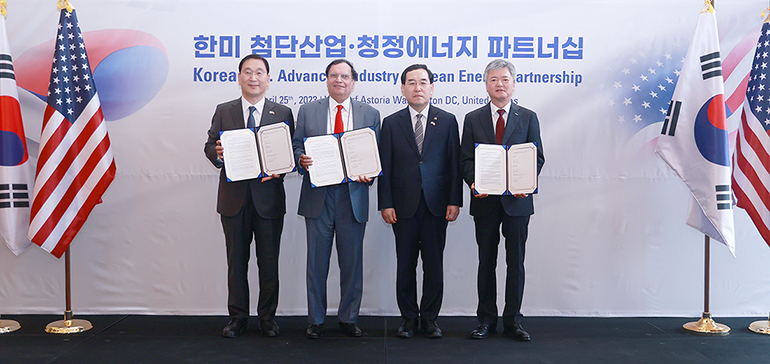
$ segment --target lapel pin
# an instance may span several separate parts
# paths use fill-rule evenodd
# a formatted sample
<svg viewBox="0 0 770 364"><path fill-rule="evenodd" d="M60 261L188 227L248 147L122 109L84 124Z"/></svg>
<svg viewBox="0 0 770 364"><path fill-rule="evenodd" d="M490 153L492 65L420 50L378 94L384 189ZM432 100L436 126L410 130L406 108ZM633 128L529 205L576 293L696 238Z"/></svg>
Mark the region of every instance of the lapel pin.
<svg viewBox="0 0 770 364"><path fill-rule="evenodd" d="M432 120L431 125L435 126L436 125L435 122L434 123Z"/></svg>
<svg viewBox="0 0 770 364"><path fill-rule="evenodd" d="M270 110L269 113L269 114L274 115L275 114L274 111Z"/></svg>

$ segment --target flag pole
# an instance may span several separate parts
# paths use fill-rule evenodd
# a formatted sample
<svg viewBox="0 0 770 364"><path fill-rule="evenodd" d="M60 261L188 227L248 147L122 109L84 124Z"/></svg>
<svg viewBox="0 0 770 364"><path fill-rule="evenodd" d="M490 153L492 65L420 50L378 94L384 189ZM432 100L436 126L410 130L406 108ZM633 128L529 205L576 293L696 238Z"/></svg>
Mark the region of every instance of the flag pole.
<svg viewBox="0 0 770 364"><path fill-rule="evenodd" d="M704 234L705 240L705 248L704 279L704 311L700 320L696 322L689 322L683 325L684 329L696 334L705 335L712 335L716 336L727 335L730 333L730 328L726 325L717 323L714 321L710 312L709 304L710 290L710 237Z"/></svg>
<svg viewBox="0 0 770 364"><path fill-rule="evenodd" d="M63 334L67 334L80 333L88 330L93 327L89 321L80 319L72 319L73 315L71 307L71 285L70 272L71 268L70 261L70 248L68 247L65 252L65 305L64 320L54 321L46 326L46 333Z"/></svg>

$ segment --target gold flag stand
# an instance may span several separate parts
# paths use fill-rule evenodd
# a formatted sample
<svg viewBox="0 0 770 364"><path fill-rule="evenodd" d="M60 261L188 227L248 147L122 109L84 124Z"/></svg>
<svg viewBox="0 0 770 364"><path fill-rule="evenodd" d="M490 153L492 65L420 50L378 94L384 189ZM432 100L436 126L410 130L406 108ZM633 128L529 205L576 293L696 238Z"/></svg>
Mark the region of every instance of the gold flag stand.
<svg viewBox="0 0 770 364"><path fill-rule="evenodd" d="M717 323L713 320L710 312L709 311L710 264L710 238L705 235L705 268L704 291L704 311L700 320L696 322L690 322L683 325L684 329L698 335L719 336L728 335L730 332L730 328L725 325Z"/></svg>
<svg viewBox="0 0 770 364"><path fill-rule="evenodd" d="M88 330L93 327L89 321L80 319L73 319L73 314L71 308L71 294L70 271L70 249L69 246L65 252L65 285L66 305L66 309L64 313L64 320L54 321L46 326L46 332L56 334L67 334L80 333Z"/></svg>
<svg viewBox="0 0 770 364"><path fill-rule="evenodd" d="M16 321L12 320L1 320L0 318L0 334L3 334L12 332L17 330L21 328L20 324Z"/></svg>
<svg viewBox="0 0 770 364"><path fill-rule="evenodd" d="M756 321L752 323L749 325L749 329L754 332L759 334L763 334L770 335L770 317L769 320L764 320Z"/></svg>

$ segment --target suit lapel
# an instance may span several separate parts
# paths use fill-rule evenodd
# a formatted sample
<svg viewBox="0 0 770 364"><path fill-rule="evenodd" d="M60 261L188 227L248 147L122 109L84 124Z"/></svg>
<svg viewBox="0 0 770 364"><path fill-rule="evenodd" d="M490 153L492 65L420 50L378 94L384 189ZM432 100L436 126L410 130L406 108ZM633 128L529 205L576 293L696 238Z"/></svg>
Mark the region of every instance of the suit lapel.
<svg viewBox="0 0 770 364"><path fill-rule="evenodd" d="M317 135L324 135L328 133L333 133L333 130L329 131L328 124L332 121L327 119L332 117L329 113L330 101L330 97L327 97L319 101L319 110L317 114L319 118L317 126L319 129Z"/></svg>
<svg viewBox="0 0 770 364"><path fill-rule="evenodd" d="M361 110L363 105L351 99L351 111L353 114L353 130L361 128L364 126L364 116Z"/></svg>
<svg viewBox="0 0 770 364"><path fill-rule="evenodd" d="M411 116L408 107L399 112L397 120L398 127L403 133L407 142L407 143L414 152L419 155L419 153L415 138ZM425 139L423 145L425 147Z"/></svg>
<svg viewBox="0 0 770 364"><path fill-rule="evenodd" d="M272 124L278 122L285 120L278 120L274 110L278 104L266 99L262 114L260 120L260 126Z"/></svg>
<svg viewBox="0 0 770 364"><path fill-rule="evenodd" d="M425 134L423 142L423 151L427 150L433 138L432 137L435 132L435 128L437 127L438 120L436 108L434 107L430 107L428 116L426 120L426 127Z"/></svg>
<svg viewBox="0 0 770 364"><path fill-rule="evenodd" d="M519 112L519 108L516 104L512 104L511 109L508 114L508 117L506 122L506 126L503 138L503 144L509 145L509 142L514 130L517 128L520 122Z"/></svg>
<svg viewBox="0 0 770 364"><path fill-rule="evenodd" d="M226 129L240 129L245 128L245 124L243 112L241 105L241 100L239 97L231 106L230 113L231 119L232 124L227 126Z"/></svg>
<svg viewBox="0 0 770 364"><path fill-rule="evenodd" d="M496 144L496 139L495 135L494 126L492 122L491 109L490 102L482 109L480 117L481 118L480 122L482 130L486 139L487 143Z"/></svg>
<svg viewBox="0 0 770 364"><path fill-rule="evenodd" d="M329 120L327 120L329 112L329 97L327 97L314 102L316 104L310 104L310 108L308 114L308 119L305 124L306 134L308 137L328 134L329 132L327 127Z"/></svg>

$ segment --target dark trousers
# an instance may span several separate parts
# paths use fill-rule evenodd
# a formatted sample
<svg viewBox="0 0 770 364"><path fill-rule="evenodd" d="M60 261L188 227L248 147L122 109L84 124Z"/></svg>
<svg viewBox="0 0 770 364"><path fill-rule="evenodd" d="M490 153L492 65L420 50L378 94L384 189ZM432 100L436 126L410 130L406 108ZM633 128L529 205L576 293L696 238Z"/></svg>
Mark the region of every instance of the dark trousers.
<svg viewBox="0 0 770 364"><path fill-rule="evenodd" d="M496 203L490 215L474 217L475 226L479 255L479 263L477 283L479 302L477 313L480 324L496 325L498 316L497 299L496 269L498 249L500 238L500 228L502 224L502 234L505 239L506 261L505 306L503 310L503 324L508 327L521 323L523 317L520 310L523 296L525 277L524 263L525 247L528 231L529 216L510 216L506 214L501 204Z"/></svg>
<svg viewBox="0 0 770 364"><path fill-rule="evenodd" d="M416 214L408 219L397 216L397 221L393 226L396 244L397 264L397 276L396 289L397 301L402 317L416 319L419 315L425 320L436 320L441 307L443 296L443 252L445 247L447 223L445 216L435 216L430 213L422 193ZM418 255L422 257L423 279L422 297L419 306L417 305L416 272Z"/></svg>
<svg viewBox="0 0 770 364"><path fill-rule="evenodd" d="M248 319L250 312L249 297L248 268L250 256L250 245L253 238L256 243L256 251L259 281L259 293L257 311L260 320L274 320L278 301L279 282L278 277L278 265L280 242L284 218L266 219L260 217L254 208L250 195L239 213L231 217L221 216L226 241L228 268L228 310L231 318L242 319Z"/></svg>

